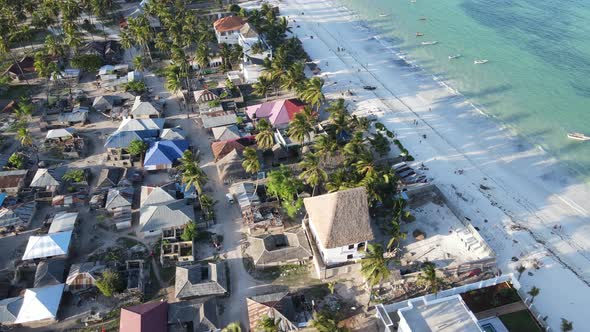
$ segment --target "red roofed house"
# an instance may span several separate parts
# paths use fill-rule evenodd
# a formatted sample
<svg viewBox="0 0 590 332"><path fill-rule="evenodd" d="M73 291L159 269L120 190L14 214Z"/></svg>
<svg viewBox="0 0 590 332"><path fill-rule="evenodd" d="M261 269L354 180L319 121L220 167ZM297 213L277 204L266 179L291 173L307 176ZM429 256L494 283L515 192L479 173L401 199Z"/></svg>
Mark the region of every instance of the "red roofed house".
<svg viewBox="0 0 590 332"><path fill-rule="evenodd" d="M212 152L214 156L216 161L220 160L234 150L240 153L246 148L237 140L229 140L227 141L213 142L211 146Z"/></svg>
<svg viewBox="0 0 590 332"><path fill-rule="evenodd" d="M234 44L238 44L239 40L239 36L240 30L246 22L242 17L236 16L228 16L217 20L213 23L218 43Z"/></svg>
<svg viewBox="0 0 590 332"><path fill-rule="evenodd" d="M167 331L168 311L168 302L151 302L121 309L120 324L120 331L131 332L160 332Z"/></svg>
<svg viewBox="0 0 590 332"><path fill-rule="evenodd" d="M282 100L277 100L247 107L246 110L248 117L254 121L258 119L264 118L268 120L272 126L278 128L287 127L291 120L294 118L295 114L303 110L305 106L305 103L298 99L284 99Z"/></svg>

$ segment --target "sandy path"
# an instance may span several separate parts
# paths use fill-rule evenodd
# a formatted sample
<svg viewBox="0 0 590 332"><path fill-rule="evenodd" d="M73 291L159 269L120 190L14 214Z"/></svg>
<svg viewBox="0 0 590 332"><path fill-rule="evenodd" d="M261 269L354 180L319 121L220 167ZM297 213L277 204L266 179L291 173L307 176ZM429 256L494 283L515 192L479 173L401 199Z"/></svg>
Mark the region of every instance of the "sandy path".
<svg viewBox="0 0 590 332"><path fill-rule="evenodd" d="M590 234L589 213L583 206L590 193L587 185L579 184L547 154L515 137L475 109L459 95L455 94L418 69L407 66L352 14L328 1L290 0L281 3L281 13L290 17L293 33L302 39L305 49L321 68L328 97L339 98L344 90L352 90L355 95L347 98L359 114L373 113L394 132L420 163L424 162L431 170L426 174L464 211L497 253L499 266L506 273L511 273L521 262L529 268L535 260L542 266L539 270L531 269L532 277L525 271L521 280L526 290L536 285L542 292L535 300L536 306L554 330L558 330L561 316L573 321L575 326L581 326L585 315L582 307L590 294L590 242L586 241ZM362 90L364 84L378 87L372 92ZM568 286L557 289L554 285L557 280ZM517 264L510 261L513 256L521 258ZM464 171L462 175L454 173L460 169ZM491 188L484 190L480 185Z"/></svg>

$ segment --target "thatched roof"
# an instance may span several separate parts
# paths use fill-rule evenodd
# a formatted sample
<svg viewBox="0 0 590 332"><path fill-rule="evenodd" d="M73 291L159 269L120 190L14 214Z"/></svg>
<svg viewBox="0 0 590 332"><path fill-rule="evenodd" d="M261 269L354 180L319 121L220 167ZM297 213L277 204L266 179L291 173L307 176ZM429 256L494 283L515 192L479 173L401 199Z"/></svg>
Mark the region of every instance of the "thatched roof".
<svg viewBox="0 0 590 332"><path fill-rule="evenodd" d="M335 248L357 243L374 240L374 235L370 223L368 207L368 198L364 187L355 188L304 199L304 203L309 219L309 223L317 238L324 248Z"/></svg>
<svg viewBox="0 0 590 332"><path fill-rule="evenodd" d="M247 174L242 165L243 160L241 154L236 150L232 150L231 152L221 159L216 163L220 180L224 181L232 179L239 179L246 178Z"/></svg>

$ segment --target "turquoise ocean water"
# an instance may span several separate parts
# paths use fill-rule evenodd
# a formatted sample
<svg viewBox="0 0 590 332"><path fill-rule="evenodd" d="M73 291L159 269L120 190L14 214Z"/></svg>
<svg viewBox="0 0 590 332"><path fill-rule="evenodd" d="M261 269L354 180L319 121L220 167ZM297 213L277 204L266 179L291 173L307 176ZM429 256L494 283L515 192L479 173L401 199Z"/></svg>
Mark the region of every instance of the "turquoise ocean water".
<svg viewBox="0 0 590 332"><path fill-rule="evenodd" d="M446 81L487 114L497 119L523 137L556 157L587 182L590 178L590 142L573 141L566 137L567 132L581 132L590 136L590 0L415 0L338 0L339 3L354 11L376 31L390 39L394 46L406 54L426 71ZM489 64L473 65L474 59L489 59ZM421 46L421 41L438 41L437 45ZM462 54L461 59L449 60L448 55ZM422 32L424 36L416 38L416 32Z"/></svg>

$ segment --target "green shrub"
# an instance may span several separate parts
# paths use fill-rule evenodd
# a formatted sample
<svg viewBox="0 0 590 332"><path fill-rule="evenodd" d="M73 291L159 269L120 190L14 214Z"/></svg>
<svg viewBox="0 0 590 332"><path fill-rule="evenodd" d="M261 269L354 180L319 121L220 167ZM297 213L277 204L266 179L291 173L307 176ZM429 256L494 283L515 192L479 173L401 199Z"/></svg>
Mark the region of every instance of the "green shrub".
<svg viewBox="0 0 590 332"><path fill-rule="evenodd" d="M62 180L67 181L73 183L79 183L84 181L85 179L85 171L82 169L71 169L73 170L69 170L62 176Z"/></svg>

